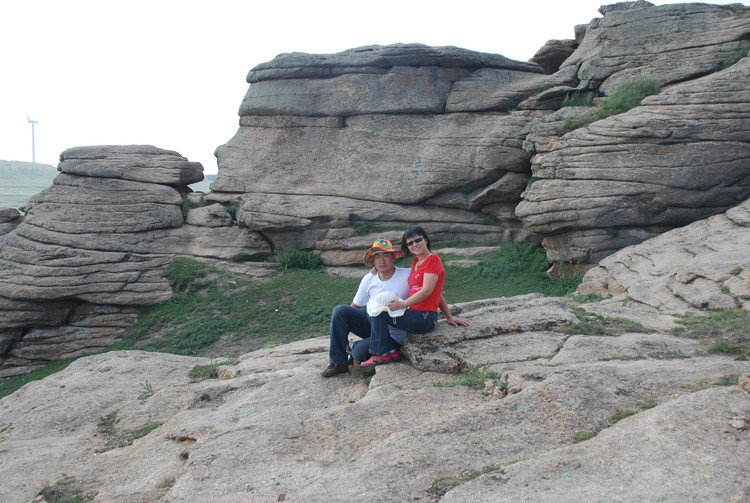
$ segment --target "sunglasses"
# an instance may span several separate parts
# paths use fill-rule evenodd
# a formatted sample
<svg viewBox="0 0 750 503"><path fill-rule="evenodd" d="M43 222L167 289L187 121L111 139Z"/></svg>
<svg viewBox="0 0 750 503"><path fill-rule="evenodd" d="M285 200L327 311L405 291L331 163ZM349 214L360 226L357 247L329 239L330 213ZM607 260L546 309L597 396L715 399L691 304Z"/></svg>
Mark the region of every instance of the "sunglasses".
<svg viewBox="0 0 750 503"><path fill-rule="evenodd" d="M417 238L412 241L407 241L406 244L407 247L410 247L415 244L422 242L425 239L422 237L418 237L420 238Z"/></svg>

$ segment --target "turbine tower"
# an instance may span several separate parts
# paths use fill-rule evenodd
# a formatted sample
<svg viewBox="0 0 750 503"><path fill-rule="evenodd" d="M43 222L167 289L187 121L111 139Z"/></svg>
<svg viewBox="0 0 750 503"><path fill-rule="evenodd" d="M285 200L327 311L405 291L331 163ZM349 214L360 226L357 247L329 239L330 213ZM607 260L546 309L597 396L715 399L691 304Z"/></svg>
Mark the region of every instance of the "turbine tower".
<svg viewBox="0 0 750 503"><path fill-rule="evenodd" d="M27 113L27 119L30 124L31 124L32 138L32 162L35 163L35 141L34 130L34 126L38 121L30 119Z"/></svg>

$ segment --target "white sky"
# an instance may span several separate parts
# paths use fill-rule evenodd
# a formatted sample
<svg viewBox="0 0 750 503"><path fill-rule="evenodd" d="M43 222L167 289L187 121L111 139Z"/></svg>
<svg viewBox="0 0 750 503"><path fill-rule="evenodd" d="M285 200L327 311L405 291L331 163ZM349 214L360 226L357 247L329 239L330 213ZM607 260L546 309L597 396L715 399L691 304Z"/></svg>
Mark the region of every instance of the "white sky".
<svg viewBox="0 0 750 503"><path fill-rule="evenodd" d="M202 163L207 174L218 172L213 150L230 139L238 128L237 112L248 85L244 79L251 68L284 52L330 53L370 44L419 43L434 46L451 45L526 61L549 39L574 38L574 26L600 16L597 7L610 2L599 0L399 0L303 0L178 0L0 0L0 160L32 161L30 118L39 122L35 126L36 162L57 165L60 153L70 147L109 144L149 144L176 151L193 161ZM651 0L654 4L677 3L673 0Z"/></svg>

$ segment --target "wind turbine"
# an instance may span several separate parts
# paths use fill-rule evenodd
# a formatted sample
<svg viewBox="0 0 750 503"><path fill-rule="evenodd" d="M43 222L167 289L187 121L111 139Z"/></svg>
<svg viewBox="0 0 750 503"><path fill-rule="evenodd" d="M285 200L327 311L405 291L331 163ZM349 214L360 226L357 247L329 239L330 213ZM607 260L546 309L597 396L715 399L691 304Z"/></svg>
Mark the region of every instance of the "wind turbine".
<svg viewBox="0 0 750 503"><path fill-rule="evenodd" d="M27 119L30 124L31 124L32 138L32 162L35 163L35 141L34 130L34 126L38 121L30 119L27 113Z"/></svg>

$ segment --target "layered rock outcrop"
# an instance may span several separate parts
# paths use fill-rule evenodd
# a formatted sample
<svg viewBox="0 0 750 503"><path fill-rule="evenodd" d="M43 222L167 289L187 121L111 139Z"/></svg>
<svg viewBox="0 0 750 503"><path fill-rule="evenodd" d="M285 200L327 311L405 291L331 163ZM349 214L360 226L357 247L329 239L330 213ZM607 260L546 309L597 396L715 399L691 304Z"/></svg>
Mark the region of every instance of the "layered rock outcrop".
<svg viewBox="0 0 750 503"><path fill-rule="evenodd" d="M284 54L251 70L247 78L251 85L240 109L240 129L228 143L218 148L219 175L211 187L210 199L237 205L239 223L264 234L277 248L294 247L322 250L325 263L336 265L357 263L350 251L359 249L383 234L384 227L400 229L416 220L429 226L436 240L455 239L500 242L522 239L527 235L512 211L528 179L529 154L521 147L536 112L507 113L519 102L550 79L538 65L450 47L433 48L415 44L360 48L333 55Z"/></svg>
<svg viewBox="0 0 750 503"><path fill-rule="evenodd" d="M139 314L138 308L170 298L173 291L163 272L174 258L180 256L200 257L207 261L225 260L242 251L269 251L268 244L257 235L226 222L223 227L203 227L183 225L183 197L189 190L187 185L202 180L203 168L174 152L149 146L102 146L73 148L62 153L58 176L53 185L30 199L24 221L0 239L0 376L20 374L54 359L77 356L109 346L128 333Z"/></svg>
<svg viewBox="0 0 750 503"><path fill-rule="evenodd" d="M353 251L392 230L420 221L438 241L467 240L496 243L542 236L551 262L592 264L607 255L665 231L722 212L750 196L748 58L724 70L723 62L747 54L750 37L750 9L741 5L684 4L656 6L642 0L601 7L602 17L575 28L576 40L551 40L527 63L451 47L432 48L414 44L363 47L329 55L284 54L249 71L250 86L240 108L240 129L230 141L217 149L220 174L212 186L211 200L238 206L238 222L268 238L276 248L295 247L320 250L326 264L339 265L357 262ZM664 91L628 112L567 133L563 119L590 112L573 106L560 109L567 96L591 93L598 102L618 85L646 75L659 79ZM385 237L399 238L395 230Z"/></svg>
<svg viewBox="0 0 750 503"><path fill-rule="evenodd" d="M321 337L250 353L219 369L224 379L192 382L188 374L197 365L210 365L209 359L133 351L108 353L79 359L62 372L30 384L0 401L0 465L8 478L0 487L0 499L9 502L29 502L46 485L62 483L100 501L288 501L426 501L430 502L523 501L575 502L584 501L746 501L750 491L747 475L747 453L750 448L750 366L733 356L706 354L706 342L669 334L676 318L664 312L655 315L617 304L624 314L645 323L650 333L578 333L572 309L560 300L535 296L484 301L455 307L473 326L469 328L438 327L447 343L441 355L453 352L473 371L478 390L462 384L461 376L437 370L429 352L419 353L420 340L409 340L410 360L377 367L374 377L361 375L356 366L348 374L326 379L318 375L327 360L328 338ZM524 313L512 316L520 305Z"/></svg>
<svg viewBox="0 0 750 503"><path fill-rule="evenodd" d="M626 248L606 258L586 273L577 291L582 294L592 293L628 302L633 302L656 309L677 311L699 309L719 310L741 307L750 312L750 200L726 212L666 233L643 243Z"/></svg>
<svg viewBox="0 0 750 503"><path fill-rule="evenodd" d="M643 241L665 231L725 211L750 196L750 58L743 58L733 66L721 70L722 63L733 54L737 57L747 54L750 31L750 9L738 4L727 6L684 4L654 7L646 2L636 2L623 10L601 8L605 17L590 22L580 46L561 66L560 73L574 69L579 82L575 92L594 92L605 96L617 85L641 76L657 77L664 85L662 93L644 99L639 107L567 133L563 122L573 114L590 113L565 109L544 118L527 138L526 147L535 154L531 161L534 181L515 211L530 231L545 235L544 243L550 261L592 264L623 247ZM545 93L552 96L565 89L553 89Z"/></svg>

